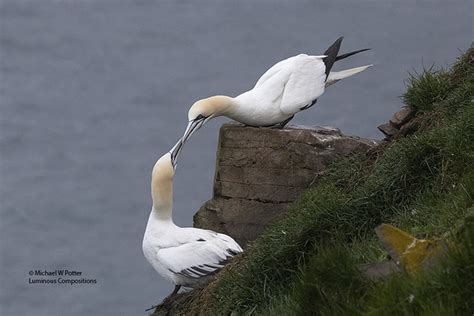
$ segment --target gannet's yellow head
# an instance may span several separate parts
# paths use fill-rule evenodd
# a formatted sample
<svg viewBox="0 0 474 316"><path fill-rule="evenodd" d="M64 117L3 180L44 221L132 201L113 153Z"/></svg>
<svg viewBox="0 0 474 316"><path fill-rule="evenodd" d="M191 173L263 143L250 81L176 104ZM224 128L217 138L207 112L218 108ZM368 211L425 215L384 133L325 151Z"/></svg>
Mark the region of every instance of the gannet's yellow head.
<svg viewBox="0 0 474 316"><path fill-rule="evenodd" d="M194 121L199 119L215 117L218 112L219 108L221 104L213 100L217 97L212 97L208 98L199 100L192 105L188 112L188 122Z"/></svg>
<svg viewBox="0 0 474 316"><path fill-rule="evenodd" d="M172 190L173 184L174 168L172 162L170 153L166 153L156 162L153 168L152 172L151 191L153 200L153 204L156 210L167 208L171 209L172 203Z"/></svg>
<svg viewBox="0 0 474 316"><path fill-rule="evenodd" d="M213 96L208 98L202 99L194 103L188 111L188 124L183 136L176 144L170 152L173 166L176 168L177 158L184 144L190 137L194 133L208 121L213 118L218 116L225 115L229 109L235 104L232 98L225 96Z"/></svg>
<svg viewBox="0 0 474 316"><path fill-rule="evenodd" d="M224 114L233 103L234 102L232 98L225 96L213 96L208 98L202 99L194 103L191 107L188 112L188 119L189 123L193 122L200 123L199 127L196 130L200 127L206 122L210 119ZM183 140L186 141L186 139Z"/></svg>
<svg viewBox="0 0 474 316"><path fill-rule="evenodd" d="M158 179L159 179L166 181L172 181L174 174L174 169L172 165L171 157L170 153L166 153L161 157L158 160L155 164L153 170L152 175Z"/></svg>

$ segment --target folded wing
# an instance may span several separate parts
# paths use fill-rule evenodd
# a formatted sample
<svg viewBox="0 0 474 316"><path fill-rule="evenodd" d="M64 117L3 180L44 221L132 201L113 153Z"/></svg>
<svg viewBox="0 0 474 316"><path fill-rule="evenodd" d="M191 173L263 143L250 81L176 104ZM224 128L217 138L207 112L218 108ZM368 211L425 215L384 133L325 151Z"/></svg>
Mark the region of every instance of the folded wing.
<svg viewBox="0 0 474 316"><path fill-rule="evenodd" d="M280 107L282 112L289 115L296 113L314 102L324 92L326 76L325 71L326 67L322 59L325 56L315 56L299 55L298 58L294 59L290 69L291 73L284 87Z"/></svg>
<svg viewBox="0 0 474 316"><path fill-rule="evenodd" d="M215 273L223 267L231 257L242 251L239 245L231 238L225 235L214 234L172 247L162 249L157 253L158 260L162 262L168 270L174 274L187 278L197 280L211 275Z"/></svg>

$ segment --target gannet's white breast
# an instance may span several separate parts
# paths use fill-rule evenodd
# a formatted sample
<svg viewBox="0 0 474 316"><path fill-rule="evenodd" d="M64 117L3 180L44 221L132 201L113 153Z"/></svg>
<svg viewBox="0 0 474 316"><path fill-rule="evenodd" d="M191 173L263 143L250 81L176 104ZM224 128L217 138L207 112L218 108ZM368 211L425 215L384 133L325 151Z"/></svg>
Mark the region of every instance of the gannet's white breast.
<svg viewBox="0 0 474 316"><path fill-rule="evenodd" d="M166 220L161 220L157 217L156 212L152 211L148 222L143 241L143 251L147 260L159 274L178 285L189 287L198 287L207 283L210 277L224 266L228 259L242 251L241 247L230 237L226 235L207 230L192 228L181 228L175 225L170 219Z"/></svg>
<svg viewBox="0 0 474 316"><path fill-rule="evenodd" d="M322 58L325 56L310 56L305 54L301 54L279 62L266 71L258 81L253 89L238 96L234 99L238 105L231 110L228 116L242 123L255 126L266 126L280 123L298 112L304 107L309 105L324 93L326 76L325 71L325 65Z"/></svg>

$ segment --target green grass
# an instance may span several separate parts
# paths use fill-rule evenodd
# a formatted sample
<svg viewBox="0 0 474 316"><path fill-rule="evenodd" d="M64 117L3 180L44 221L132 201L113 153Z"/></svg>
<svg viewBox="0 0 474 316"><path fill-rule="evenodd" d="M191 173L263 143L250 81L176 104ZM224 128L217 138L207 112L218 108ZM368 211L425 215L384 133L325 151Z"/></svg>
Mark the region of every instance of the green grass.
<svg viewBox="0 0 474 316"><path fill-rule="evenodd" d="M450 89L449 80L449 75L444 69L437 69L433 66L427 69L425 67L421 73L413 72L415 73L409 73L409 77L406 81L407 91L402 97L403 102L417 110L428 111L432 110L434 105L445 98Z"/></svg>
<svg viewBox="0 0 474 316"><path fill-rule="evenodd" d="M474 217L469 217L466 221L463 231L455 237L457 245L437 268L427 271L416 277L403 274L398 274L382 281L372 281L365 278L357 269L358 261L354 256L354 248L337 241L317 248L316 252L308 261L303 272L299 274L299 279L293 284L291 290L260 313L264 315L471 315L474 308L474 299L473 295L474 287Z"/></svg>
<svg viewBox="0 0 474 316"><path fill-rule="evenodd" d="M269 229L241 256L227 267L218 280L202 292L207 295L182 309L190 313L213 314L314 315L414 315L442 315L474 313L474 229L464 223L473 214L474 182L474 106L472 94L474 90L474 50L470 48L449 71L429 69L418 75L410 75L403 100L416 109L417 131L408 137L401 138L370 153L355 155L335 162L317 185L302 195L287 216ZM457 246L443 265L416 278L402 273L384 281L372 282L361 276L357 268L358 264L385 260L387 255L376 240L373 229L383 222L393 224L421 238L441 237L456 241Z"/></svg>

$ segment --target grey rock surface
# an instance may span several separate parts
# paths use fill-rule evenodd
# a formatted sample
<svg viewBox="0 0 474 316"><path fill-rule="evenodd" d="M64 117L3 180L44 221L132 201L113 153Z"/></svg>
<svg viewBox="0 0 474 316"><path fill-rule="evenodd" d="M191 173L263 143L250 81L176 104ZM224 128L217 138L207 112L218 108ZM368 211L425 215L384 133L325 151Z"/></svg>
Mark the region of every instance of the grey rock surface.
<svg viewBox="0 0 474 316"><path fill-rule="evenodd" d="M393 116L390 121L391 124L398 128L409 121L410 119L414 117L416 111L412 108L407 106L403 106L400 110L393 114Z"/></svg>
<svg viewBox="0 0 474 316"><path fill-rule="evenodd" d="M398 133L399 129L394 126L390 123L384 123L386 124L382 124L377 127L386 137L386 138L390 138Z"/></svg>
<svg viewBox="0 0 474 316"><path fill-rule="evenodd" d="M323 127L311 128L299 126L292 126L280 129L245 127L239 124L224 124L220 130L218 150L217 151L213 198L205 203L194 216L194 226L225 233L235 238L238 243L245 247L248 242L256 239L268 225L286 211L302 192L318 181L318 177L334 159L359 151L366 151L376 145L376 141L343 135L339 129Z"/></svg>
<svg viewBox="0 0 474 316"><path fill-rule="evenodd" d="M417 129L418 123L415 118L416 110L408 106L403 106L399 111L395 112L389 122L382 124L377 127L385 136L385 140L392 140L393 138L406 136L412 133Z"/></svg>

